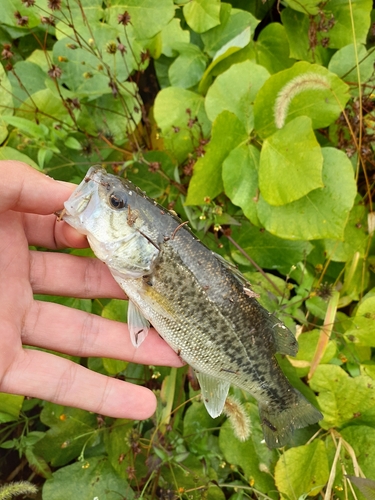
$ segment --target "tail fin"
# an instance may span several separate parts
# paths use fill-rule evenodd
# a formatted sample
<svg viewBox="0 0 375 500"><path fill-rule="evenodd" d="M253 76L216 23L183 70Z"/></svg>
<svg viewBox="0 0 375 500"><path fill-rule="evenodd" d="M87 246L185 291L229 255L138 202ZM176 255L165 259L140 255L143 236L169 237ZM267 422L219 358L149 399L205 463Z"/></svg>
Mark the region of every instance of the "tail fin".
<svg viewBox="0 0 375 500"><path fill-rule="evenodd" d="M266 442L269 448L276 448L283 447L290 439L294 430L317 422L323 418L323 415L308 401L304 397L299 391L295 390L295 401L285 409L279 409L276 407L260 403L259 406L260 419Z"/></svg>

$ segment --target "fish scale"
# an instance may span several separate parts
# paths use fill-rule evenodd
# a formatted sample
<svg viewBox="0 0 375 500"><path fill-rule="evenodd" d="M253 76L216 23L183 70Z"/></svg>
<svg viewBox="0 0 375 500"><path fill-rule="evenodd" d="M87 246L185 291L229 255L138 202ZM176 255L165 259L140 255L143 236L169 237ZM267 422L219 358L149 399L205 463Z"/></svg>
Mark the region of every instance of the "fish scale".
<svg viewBox="0 0 375 500"><path fill-rule="evenodd" d="M109 174L103 169L92 167L83 181L65 204L64 220L87 236L94 253L107 264L111 272L130 299L128 318L129 328L134 345L139 346L146 336L150 322L168 344L188 363L194 368L201 386L204 404L212 417L218 416L223 408L230 383L248 392L258 401L261 423L268 447L280 447L287 443L294 429L317 422L323 416L297 390L292 387L277 363L275 353L295 355L299 347L292 333L275 317L262 307L251 293L249 283L233 266L204 246L180 220L148 197L129 181Z"/></svg>

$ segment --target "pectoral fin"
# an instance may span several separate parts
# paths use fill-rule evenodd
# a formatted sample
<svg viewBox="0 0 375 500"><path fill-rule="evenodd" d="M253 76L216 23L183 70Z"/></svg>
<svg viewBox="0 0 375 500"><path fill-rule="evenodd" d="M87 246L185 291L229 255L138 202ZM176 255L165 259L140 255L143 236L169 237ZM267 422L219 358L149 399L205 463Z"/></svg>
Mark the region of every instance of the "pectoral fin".
<svg viewBox="0 0 375 500"><path fill-rule="evenodd" d="M138 307L129 299L128 314L128 325L130 336L132 343L135 347L139 347L144 340L147 336L149 330L150 324L148 320L144 316Z"/></svg>
<svg viewBox="0 0 375 500"><path fill-rule="evenodd" d="M196 372L196 373L201 389L203 400L204 403L208 412L212 418L216 418L221 414L229 391L230 383L221 380L208 375L201 372Z"/></svg>

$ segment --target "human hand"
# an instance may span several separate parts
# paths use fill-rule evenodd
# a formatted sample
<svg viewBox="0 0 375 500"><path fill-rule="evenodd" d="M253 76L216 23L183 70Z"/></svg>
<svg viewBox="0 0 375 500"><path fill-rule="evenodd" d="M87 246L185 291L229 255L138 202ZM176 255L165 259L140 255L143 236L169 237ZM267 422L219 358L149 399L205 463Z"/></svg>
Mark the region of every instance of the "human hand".
<svg viewBox="0 0 375 500"><path fill-rule="evenodd" d="M137 349L132 346L126 325L105 319L95 315L53 303L34 300L33 293L69 296L84 298L124 298L124 293L113 279L105 265L98 260L59 253L29 251L28 245L36 245L55 250L67 247L83 248L88 246L86 239L63 221L58 222L54 212L61 209L75 187L73 184L58 182L17 161L0 161L0 391L36 397L64 405L78 407L109 416L121 418L143 419L152 415L156 407L155 395L146 388L101 375L64 358L35 349L24 349L23 345L39 347L71 355L109 357L145 364L181 366L181 360L153 329L143 344Z"/></svg>

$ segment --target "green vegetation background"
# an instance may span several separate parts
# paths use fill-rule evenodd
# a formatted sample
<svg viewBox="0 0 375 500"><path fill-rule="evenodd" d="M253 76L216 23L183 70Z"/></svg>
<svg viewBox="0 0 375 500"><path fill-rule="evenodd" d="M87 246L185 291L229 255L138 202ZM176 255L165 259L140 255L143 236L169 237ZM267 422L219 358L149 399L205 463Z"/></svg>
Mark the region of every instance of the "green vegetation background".
<svg viewBox="0 0 375 500"><path fill-rule="evenodd" d="M375 267L373 195L374 189L374 65L375 17L371 0L285 0L280 2L253 0L40 0L1 0L0 33L2 56L0 67L0 159L20 159L58 179L79 182L91 164L99 163L116 173L126 176L189 223L208 246L238 266L252 284L262 304L280 317L298 337L300 348L297 358L279 358L290 381L323 411L324 421L297 432L287 448L269 451L263 442L255 400L240 390L231 391L243 403L251 422L252 436L243 443L236 438L230 421L223 417L211 420L190 381L188 370L138 366L111 359L76 360L96 371L150 386L159 396L157 415L145 422L116 420L38 400L0 393L0 481L30 480L39 487L38 498L45 500L81 499L203 499L212 500L332 498L351 499L374 498L375 462ZM42 297L121 321L126 319L125 302Z"/></svg>

